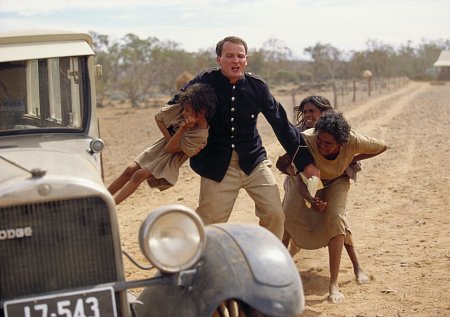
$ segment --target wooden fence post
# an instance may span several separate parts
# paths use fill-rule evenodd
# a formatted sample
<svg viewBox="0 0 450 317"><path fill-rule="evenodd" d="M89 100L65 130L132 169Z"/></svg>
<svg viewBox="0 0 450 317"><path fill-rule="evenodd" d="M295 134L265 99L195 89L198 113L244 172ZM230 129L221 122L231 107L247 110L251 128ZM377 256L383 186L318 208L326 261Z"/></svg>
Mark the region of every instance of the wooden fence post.
<svg viewBox="0 0 450 317"><path fill-rule="evenodd" d="M292 115L294 121L295 119L295 111L294 109L296 105L296 90L294 90L296 89L292 90L292 95L291 93L292 99Z"/></svg>
<svg viewBox="0 0 450 317"><path fill-rule="evenodd" d="M333 93L334 107L336 109L338 109L338 105L337 92L336 85L335 81L333 81L332 86Z"/></svg>

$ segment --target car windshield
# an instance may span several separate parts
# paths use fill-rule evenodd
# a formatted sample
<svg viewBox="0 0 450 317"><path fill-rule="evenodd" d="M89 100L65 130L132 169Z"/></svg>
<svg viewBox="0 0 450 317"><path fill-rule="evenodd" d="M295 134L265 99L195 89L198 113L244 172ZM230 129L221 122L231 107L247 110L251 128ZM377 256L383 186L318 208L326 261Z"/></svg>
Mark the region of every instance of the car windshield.
<svg viewBox="0 0 450 317"><path fill-rule="evenodd" d="M87 112L85 108L88 89L87 70L87 57L76 57L63 57L4 62L0 62L0 134L7 133L42 133L48 131L55 132L83 132L87 121Z"/></svg>

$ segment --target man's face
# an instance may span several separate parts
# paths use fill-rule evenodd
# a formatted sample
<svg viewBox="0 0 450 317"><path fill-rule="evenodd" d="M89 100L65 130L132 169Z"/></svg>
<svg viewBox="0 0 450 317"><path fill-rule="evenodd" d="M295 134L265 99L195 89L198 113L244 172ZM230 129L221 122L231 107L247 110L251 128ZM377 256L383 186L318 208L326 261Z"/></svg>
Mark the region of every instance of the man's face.
<svg viewBox="0 0 450 317"><path fill-rule="evenodd" d="M244 45L230 42L224 42L222 49L222 55L217 57L217 61L220 66L223 75L229 79L232 84L236 83L244 75L245 67L247 64L247 57Z"/></svg>

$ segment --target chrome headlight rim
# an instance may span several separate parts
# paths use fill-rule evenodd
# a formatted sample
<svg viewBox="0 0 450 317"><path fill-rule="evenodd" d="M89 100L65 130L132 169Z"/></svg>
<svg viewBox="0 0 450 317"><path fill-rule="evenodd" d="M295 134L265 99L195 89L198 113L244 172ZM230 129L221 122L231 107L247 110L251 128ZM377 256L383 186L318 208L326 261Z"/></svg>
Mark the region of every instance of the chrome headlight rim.
<svg viewBox="0 0 450 317"><path fill-rule="evenodd" d="M192 267L199 261L204 252L206 245L206 235L203 222L199 216L191 208L178 204L159 207L151 211L141 226L139 234L139 242L141 250L147 259L151 263L160 270L167 273L175 273ZM179 222L188 222L191 228L195 227L196 232L191 232L191 234L198 235L195 239L197 243L189 259L179 263L168 264L167 262L158 257L158 251L153 247L155 239L158 241L158 237L152 236L152 231L156 229L161 230L157 226L171 217L175 217L179 219ZM176 227L178 231L182 230L185 228Z"/></svg>
<svg viewBox="0 0 450 317"><path fill-rule="evenodd" d="M89 146L90 146L90 152L93 153L101 153L103 150L105 145L103 140L99 138L94 138L96 139L92 139Z"/></svg>

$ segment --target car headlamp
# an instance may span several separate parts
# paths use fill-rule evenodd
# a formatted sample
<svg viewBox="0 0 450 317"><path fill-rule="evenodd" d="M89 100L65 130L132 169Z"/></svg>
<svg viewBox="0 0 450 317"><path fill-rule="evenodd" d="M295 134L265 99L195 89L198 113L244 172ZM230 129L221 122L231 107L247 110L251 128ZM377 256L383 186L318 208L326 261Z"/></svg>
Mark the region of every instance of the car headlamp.
<svg viewBox="0 0 450 317"><path fill-rule="evenodd" d="M206 239L203 222L197 214L190 208L180 205L167 205L156 209L151 212L141 226L139 234L139 241L141 249L148 260L160 270L166 272L177 272L188 268L197 263L203 253L206 243Z"/></svg>
<svg viewBox="0 0 450 317"><path fill-rule="evenodd" d="M90 152L93 153L100 153L104 149L104 145L105 145L103 140L99 138L95 138L97 139L93 139L90 143Z"/></svg>

